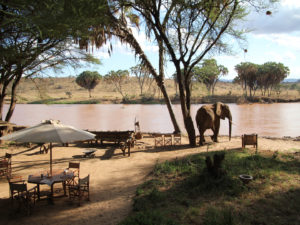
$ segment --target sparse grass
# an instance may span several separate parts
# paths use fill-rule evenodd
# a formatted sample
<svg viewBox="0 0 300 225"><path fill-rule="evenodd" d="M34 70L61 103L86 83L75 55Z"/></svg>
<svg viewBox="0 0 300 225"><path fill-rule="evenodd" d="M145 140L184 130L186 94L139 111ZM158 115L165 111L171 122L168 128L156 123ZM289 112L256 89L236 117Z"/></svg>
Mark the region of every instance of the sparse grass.
<svg viewBox="0 0 300 225"><path fill-rule="evenodd" d="M110 103L143 104L163 104L164 100L154 81L151 87L145 87L143 95L140 95L140 90L136 78L131 78L124 86L124 93L126 96L126 102L110 83L109 85L103 81L92 90L92 98L89 99L88 91L78 86L75 82L75 77L65 77L63 78L51 78L35 79L35 84L29 80L22 79L17 91L18 97L18 103L52 104L81 104L82 102L85 104ZM240 85L223 82L218 82L216 86L214 96L209 95L205 86L199 83L193 83L191 99L192 103L208 103L217 101L230 102L237 102L240 97L244 95ZM279 98L286 100L290 100L299 99L299 93L297 88L285 88L280 94ZM174 102L179 103L178 93L177 96L173 80L167 79L165 82L170 99ZM72 93L72 99L68 98L66 101L66 92ZM274 92L271 98L276 99L278 97ZM256 96L260 95L260 91L257 91ZM38 86L39 90L35 87Z"/></svg>
<svg viewBox="0 0 300 225"><path fill-rule="evenodd" d="M223 170L227 172L223 177L217 179L212 177L206 170L205 157L214 154L214 152L194 155L186 158L169 161L156 165L152 174L152 178L138 188L134 200L133 212L122 224L193 224L216 225L234 225L241 224L245 225L260 224L284 225L285 224L300 224L299 212L300 208L300 161L290 154L285 154L281 153L273 157L273 154L266 152L261 152L257 154L246 149L244 150L226 151L225 159L223 163ZM253 181L246 185L241 182L238 177L241 174L248 174L253 176Z"/></svg>

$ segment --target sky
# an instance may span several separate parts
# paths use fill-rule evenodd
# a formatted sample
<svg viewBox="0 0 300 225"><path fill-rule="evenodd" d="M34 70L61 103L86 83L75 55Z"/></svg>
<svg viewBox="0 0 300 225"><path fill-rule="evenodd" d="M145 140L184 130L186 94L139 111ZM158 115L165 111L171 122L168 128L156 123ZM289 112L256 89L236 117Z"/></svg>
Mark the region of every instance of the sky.
<svg viewBox="0 0 300 225"><path fill-rule="evenodd" d="M217 61L217 63L223 65L228 68L229 72L225 79L232 79L237 75L234 69L235 65L245 61L260 64L271 61L273 62L282 63L290 69L290 73L287 78L300 79L300 0L282 0L274 8L270 9L271 15L252 13L248 15L247 20L242 26L252 31L246 34L247 43L244 47L236 46L233 48L234 54L228 55L215 55L214 57ZM118 41L113 41L113 52L110 56L107 52L107 48L105 48L91 52L96 58L101 60L101 65L90 65L84 66L75 70L69 67L65 67L63 71L53 75L56 76L77 76L84 70L98 71L101 75L105 75L112 70L128 70L139 63L138 59L130 48L124 44L122 44ZM134 30L135 35L146 54L155 67L158 68L158 47L148 41L142 30L139 32ZM176 70L170 61L166 65L166 77L170 77ZM243 49L247 49L246 54Z"/></svg>

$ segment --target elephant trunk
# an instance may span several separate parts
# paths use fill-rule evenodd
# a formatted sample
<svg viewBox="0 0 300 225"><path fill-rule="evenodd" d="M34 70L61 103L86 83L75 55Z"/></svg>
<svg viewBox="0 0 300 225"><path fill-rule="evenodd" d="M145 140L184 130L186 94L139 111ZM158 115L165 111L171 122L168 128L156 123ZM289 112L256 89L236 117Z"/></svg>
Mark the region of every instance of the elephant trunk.
<svg viewBox="0 0 300 225"><path fill-rule="evenodd" d="M232 116L230 112L229 113L228 117L229 125L229 140L231 140L232 125Z"/></svg>

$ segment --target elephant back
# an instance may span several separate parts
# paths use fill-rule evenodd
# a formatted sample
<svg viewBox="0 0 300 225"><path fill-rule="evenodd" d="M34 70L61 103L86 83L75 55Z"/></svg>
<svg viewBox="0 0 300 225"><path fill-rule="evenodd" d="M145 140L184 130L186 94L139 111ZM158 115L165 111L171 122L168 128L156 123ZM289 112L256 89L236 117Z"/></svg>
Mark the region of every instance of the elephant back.
<svg viewBox="0 0 300 225"><path fill-rule="evenodd" d="M203 124L204 123L209 124L213 121L215 116L212 107L209 105L205 105L200 108L199 108L197 112L196 117L197 126L199 127L199 124Z"/></svg>

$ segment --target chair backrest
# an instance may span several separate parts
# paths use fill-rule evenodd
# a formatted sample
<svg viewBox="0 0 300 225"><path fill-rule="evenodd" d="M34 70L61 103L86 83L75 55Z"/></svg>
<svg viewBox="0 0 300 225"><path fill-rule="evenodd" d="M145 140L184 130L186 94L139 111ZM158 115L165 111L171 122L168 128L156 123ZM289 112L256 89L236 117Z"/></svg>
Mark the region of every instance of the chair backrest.
<svg viewBox="0 0 300 225"><path fill-rule="evenodd" d="M80 163L70 162L69 163L69 169L73 169L72 170L74 173L74 177L75 177L79 178L80 168Z"/></svg>
<svg viewBox="0 0 300 225"><path fill-rule="evenodd" d="M27 191L27 184L23 183L9 183L11 194L12 199L15 196L19 196L23 193Z"/></svg>
<svg viewBox="0 0 300 225"><path fill-rule="evenodd" d="M87 186L89 185L89 179L90 175L87 176L83 178L80 178L79 181L79 186L84 186L82 185Z"/></svg>
<svg viewBox="0 0 300 225"><path fill-rule="evenodd" d="M24 183L25 181L22 176L14 176L10 177L7 177L9 183L20 183L20 182Z"/></svg>

